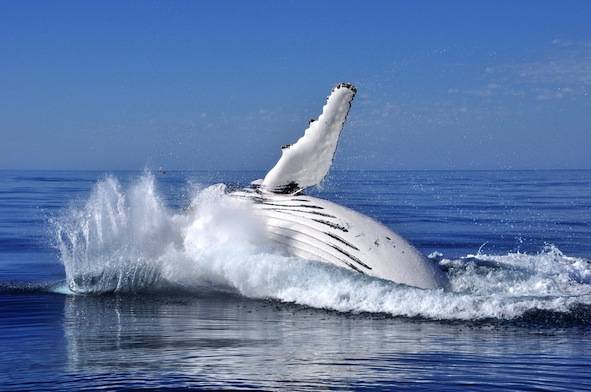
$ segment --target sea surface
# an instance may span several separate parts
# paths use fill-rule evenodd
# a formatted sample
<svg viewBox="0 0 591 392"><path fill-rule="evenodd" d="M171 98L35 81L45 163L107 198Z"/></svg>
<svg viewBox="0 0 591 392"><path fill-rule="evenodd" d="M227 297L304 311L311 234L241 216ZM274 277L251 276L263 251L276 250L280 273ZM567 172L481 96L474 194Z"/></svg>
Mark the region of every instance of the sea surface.
<svg viewBox="0 0 591 392"><path fill-rule="evenodd" d="M378 171L332 172L321 187L308 193L354 208L382 222L411 241L435 263L439 263L450 278L451 290L422 290L375 279L318 262L290 257L261 239L255 223L229 210L227 192L264 175L258 172L178 172L0 171L0 390L168 389L347 390L532 390L567 391L591 389L591 171Z"/></svg>

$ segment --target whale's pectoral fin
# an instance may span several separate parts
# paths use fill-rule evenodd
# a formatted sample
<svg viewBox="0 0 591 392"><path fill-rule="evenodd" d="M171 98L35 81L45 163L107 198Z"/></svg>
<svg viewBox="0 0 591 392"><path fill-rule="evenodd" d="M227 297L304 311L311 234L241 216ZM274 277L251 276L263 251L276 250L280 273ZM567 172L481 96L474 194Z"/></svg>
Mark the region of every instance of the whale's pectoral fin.
<svg viewBox="0 0 591 392"><path fill-rule="evenodd" d="M282 145L282 156L277 163L266 175L261 185L264 190L276 193L284 193L291 194L299 192L305 188L319 184L326 175L332 163L339 137L357 89L349 83L341 83L334 88L329 96L321 114L317 120L311 120L304 134L296 143Z"/></svg>

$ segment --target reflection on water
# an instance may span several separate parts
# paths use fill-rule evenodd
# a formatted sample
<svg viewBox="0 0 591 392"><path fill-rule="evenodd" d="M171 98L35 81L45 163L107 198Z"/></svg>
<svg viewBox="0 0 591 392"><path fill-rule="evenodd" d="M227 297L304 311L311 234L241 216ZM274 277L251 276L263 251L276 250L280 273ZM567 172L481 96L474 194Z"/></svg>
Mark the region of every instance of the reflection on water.
<svg viewBox="0 0 591 392"><path fill-rule="evenodd" d="M68 297L65 301L63 326L67 344L66 374L110 374L110 378L101 382L122 382L134 376L141 385L166 385L174 380L175 385L234 386L262 388L293 387L303 388L330 387L384 387L420 381L424 387L437 383L439 389L453 389L463 385L486 389L493 386L562 386L573 377L581 386L590 381L586 368L591 354L580 341L589 339L589 333L572 326L565 329L555 327L527 328L517 325L444 323L392 318L376 315L348 315L263 301L253 301L236 297L216 297L194 298L183 296L155 297ZM568 339L573 334L578 335L576 339Z"/></svg>

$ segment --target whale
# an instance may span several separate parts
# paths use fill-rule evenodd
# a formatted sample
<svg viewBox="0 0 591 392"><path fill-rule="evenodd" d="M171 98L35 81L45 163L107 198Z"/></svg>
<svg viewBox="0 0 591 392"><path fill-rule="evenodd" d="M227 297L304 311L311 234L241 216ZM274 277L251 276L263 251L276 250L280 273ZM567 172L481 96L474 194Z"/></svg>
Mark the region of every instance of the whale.
<svg viewBox="0 0 591 392"><path fill-rule="evenodd" d="M340 83L332 89L318 118L310 121L304 135L294 143L281 146L281 157L264 178L253 181L248 187L233 191L229 195L248 203L254 215L263 222L265 236L285 249L288 254L305 259L327 263L362 274L422 289L446 289L449 284L447 276L436 262L427 258L407 240L383 224L368 216L328 200L306 195L306 189L319 185L327 175L333 162L341 134L357 90L352 83Z"/></svg>

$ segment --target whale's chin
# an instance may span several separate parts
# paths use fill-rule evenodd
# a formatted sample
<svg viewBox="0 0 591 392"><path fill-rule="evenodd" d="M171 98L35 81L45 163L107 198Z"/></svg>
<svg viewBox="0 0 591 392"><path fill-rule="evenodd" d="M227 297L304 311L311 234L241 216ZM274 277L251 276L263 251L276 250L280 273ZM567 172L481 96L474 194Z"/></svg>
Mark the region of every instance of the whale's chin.
<svg viewBox="0 0 591 392"><path fill-rule="evenodd" d="M382 224L367 216L329 201L305 195L284 195L265 192L255 189L245 189L230 194L251 204L255 214L264 224L268 238L279 244L290 254L307 259L325 262L360 273L406 285L427 289L447 288L448 284L447 276L434 261L428 259L406 240Z"/></svg>

